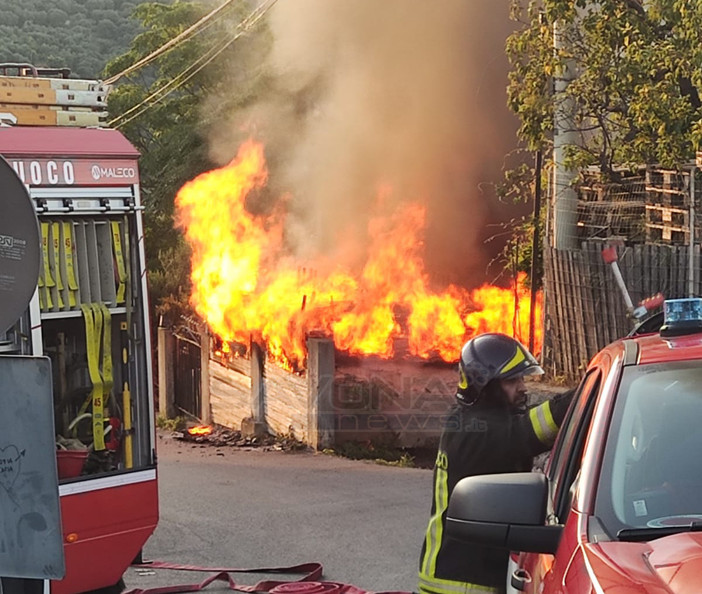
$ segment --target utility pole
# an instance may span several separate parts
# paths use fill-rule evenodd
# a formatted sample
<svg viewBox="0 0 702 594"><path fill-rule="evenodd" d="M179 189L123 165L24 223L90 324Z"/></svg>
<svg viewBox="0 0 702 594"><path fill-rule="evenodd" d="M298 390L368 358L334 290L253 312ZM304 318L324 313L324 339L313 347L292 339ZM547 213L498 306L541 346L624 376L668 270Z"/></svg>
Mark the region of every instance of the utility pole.
<svg viewBox="0 0 702 594"><path fill-rule="evenodd" d="M575 102L567 93L567 89L574 76L574 64L569 57L554 78L554 104L553 175L552 185L553 207L554 218L553 223L554 234L553 247L560 250L573 249L577 248L577 193L572 186L577 174L571 169L566 168L564 164L567 146L575 146L579 141L574 127ZM554 51L557 57L567 45L564 24L556 21L553 28Z"/></svg>

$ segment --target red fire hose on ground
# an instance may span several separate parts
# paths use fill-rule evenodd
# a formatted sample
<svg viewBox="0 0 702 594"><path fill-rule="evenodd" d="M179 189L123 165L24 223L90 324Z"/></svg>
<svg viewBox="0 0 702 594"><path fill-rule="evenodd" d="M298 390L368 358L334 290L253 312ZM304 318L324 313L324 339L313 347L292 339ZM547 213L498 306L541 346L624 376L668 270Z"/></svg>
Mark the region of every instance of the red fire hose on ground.
<svg viewBox="0 0 702 594"><path fill-rule="evenodd" d="M223 582L227 584L230 590L255 594L396 594L411 594L407 592L399 591L380 592L376 593L364 590L352 585L335 582L319 581L323 574L323 566L318 563L308 563L287 567L257 568L250 569L232 568L210 568L156 561L146 563L131 565L136 568L167 569L186 571L208 572L215 574L198 583L156 587L145 589L134 589L124 592L124 594L175 594L202 591L214 582ZM234 582L231 573L304 574L297 581L262 580L254 585L241 585Z"/></svg>

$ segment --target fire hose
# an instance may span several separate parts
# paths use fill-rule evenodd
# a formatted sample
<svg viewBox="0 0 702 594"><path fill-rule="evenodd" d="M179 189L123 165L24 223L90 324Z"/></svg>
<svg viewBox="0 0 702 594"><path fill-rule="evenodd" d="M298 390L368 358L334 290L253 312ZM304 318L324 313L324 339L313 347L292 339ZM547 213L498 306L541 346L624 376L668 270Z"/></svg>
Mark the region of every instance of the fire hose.
<svg viewBox="0 0 702 594"><path fill-rule="evenodd" d="M214 573L215 574L196 584L185 584L144 589L132 589L122 594L175 594L201 591L214 582L225 582L230 590L255 594L411 594L403 591L373 592L364 590L352 585L337 582L317 581L322 577L323 569L321 564L314 562L285 567L277 567L246 569L236 568L211 568L157 561L131 565L136 568L165 569ZM237 584L229 574L233 573L304 574L296 581L263 580L252 586Z"/></svg>

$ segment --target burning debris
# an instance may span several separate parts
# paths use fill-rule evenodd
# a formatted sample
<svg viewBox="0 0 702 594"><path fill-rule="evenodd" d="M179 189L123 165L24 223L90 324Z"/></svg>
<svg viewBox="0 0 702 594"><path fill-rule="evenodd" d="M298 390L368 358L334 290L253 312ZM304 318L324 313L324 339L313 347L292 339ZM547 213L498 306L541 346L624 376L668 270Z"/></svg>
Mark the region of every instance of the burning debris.
<svg viewBox="0 0 702 594"><path fill-rule="evenodd" d="M246 436L239 431L220 426L207 426L200 425L187 428L183 431L175 431L170 434L172 438L182 442L220 448L224 447L254 449L260 449L264 451L297 451L310 449L309 447L292 436L276 436L268 434L260 436Z"/></svg>

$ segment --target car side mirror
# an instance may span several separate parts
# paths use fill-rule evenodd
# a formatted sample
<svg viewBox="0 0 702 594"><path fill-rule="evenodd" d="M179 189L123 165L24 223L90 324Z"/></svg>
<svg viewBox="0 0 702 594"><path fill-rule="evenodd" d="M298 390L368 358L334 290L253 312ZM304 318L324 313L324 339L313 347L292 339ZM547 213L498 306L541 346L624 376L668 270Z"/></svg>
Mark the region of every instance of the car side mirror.
<svg viewBox="0 0 702 594"><path fill-rule="evenodd" d="M462 541L516 551L546 553L555 553L563 530L563 525L545 525L548 484L546 477L540 473L528 472L473 476L465 478L458 482L450 498L447 514L447 535Z"/></svg>

